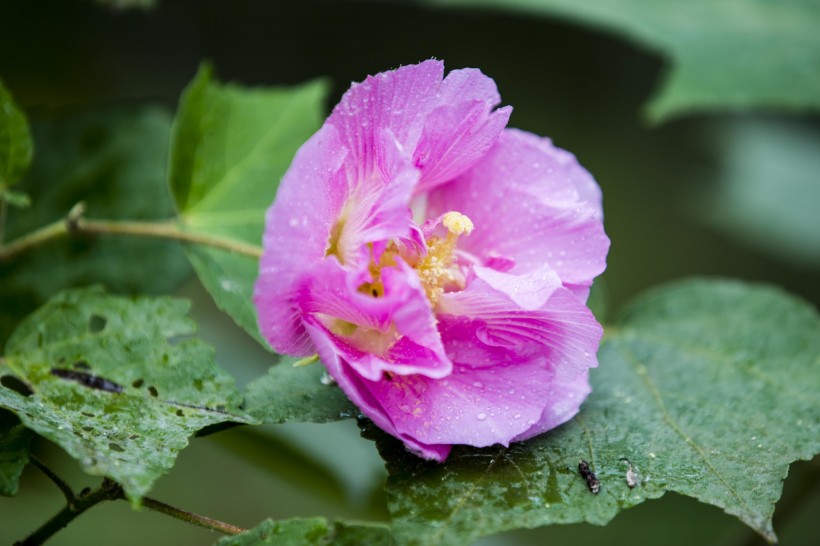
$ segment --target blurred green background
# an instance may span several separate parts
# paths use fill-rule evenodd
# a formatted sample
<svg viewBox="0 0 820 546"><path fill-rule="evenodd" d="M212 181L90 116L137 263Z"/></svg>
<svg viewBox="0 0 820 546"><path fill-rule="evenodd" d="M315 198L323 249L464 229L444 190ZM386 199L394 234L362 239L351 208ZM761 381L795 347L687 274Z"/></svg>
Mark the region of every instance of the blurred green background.
<svg viewBox="0 0 820 546"><path fill-rule="evenodd" d="M682 117L657 126L649 125L643 107L669 66L663 58L625 38L566 21L498 11L437 10L411 2L164 0L151 10L119 10L86 1L4 0L0 13L0 75L33 122L61 113L150 102L172 109L202 59L211 59L222 79L250 85L292 84L327 75L334 85L328 109L350 84L370 74L433 57L444 60L448 68L477 67L496 80L505 104L515 107L510 125L552 137L556 144L573 152L603 187L607 231L613 242L605 282L612 310L651 285L687 275L719 275L775 283L820 305L820 118L816 115L728 111ZM152 497L248 528L263 519L321 515L371 520L387 520L380 488L385 472L372 444L360 438L354 422L326 425L291 425L250 430L237 429L193 440L170 475L160 480ZM481 544L757 544L762 542L731 516L688 499L671 494L620 514L610 526L571 525L511 533L482 540ZM209 544L218 536L148 511L133 513L125 502L98 506L55 537L51 544ZM219 364L234 374L241 386L265 372L272 358L216 308L193 278L175 290L176 295L192 298L202 337L217 348ZM820 503L818 460L794 465L774 521L782 544L815 544ZM0 498L0 545L22 538L62 507L61 493L31 466L24 474L17 498ZM97 483L57 448L40 439L33 451L79 488ZM8 301L4 305L30 306L32 301Z"/></svg>

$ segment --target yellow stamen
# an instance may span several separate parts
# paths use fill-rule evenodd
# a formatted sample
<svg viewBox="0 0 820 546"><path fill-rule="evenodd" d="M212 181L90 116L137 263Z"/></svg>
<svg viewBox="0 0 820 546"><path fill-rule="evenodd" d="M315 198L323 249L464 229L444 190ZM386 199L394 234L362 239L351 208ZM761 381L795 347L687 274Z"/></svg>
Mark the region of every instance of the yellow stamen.
<svg viewBox="0 0 820 546"><path fill-rule="evenodd" d="M456 281L452 268L457 240L460 235L469 235L475 227L473 223L466 215L453 211L444 214L442 218L442 224L449 231L443 240L438 237L431 237L428 241L428 252L424 259L416 267L417 272L431 304L435 305L447 284Z"/></svg>
<svg viewBox="0 0 820 546"><path fill-rule="evenodd" d="M463 214L455 211L451 211L444 214L442 218L442 223L449 232L457 236L463 234L468 235L474 230L474 225L470 218Z"/></svg>

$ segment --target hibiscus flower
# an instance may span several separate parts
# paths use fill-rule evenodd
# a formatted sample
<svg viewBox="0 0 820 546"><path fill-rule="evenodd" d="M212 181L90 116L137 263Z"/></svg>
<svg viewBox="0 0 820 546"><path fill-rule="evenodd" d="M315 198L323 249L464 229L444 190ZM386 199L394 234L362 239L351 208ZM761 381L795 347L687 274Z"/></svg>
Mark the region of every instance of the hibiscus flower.
<svg viewBox="0 0 820 546"><path fill-rule="evenodd" d="M433 60L378 74L352 86L320 129L298 151L267 214L263 256L254 296L261 331L276 351L304 358L317 353L329 374L366 416L421 457L443 461L455 443L481 447L526 439L560 425L575 415L589 391L588 369L597 366L596 354L603 331L585 304L593 278L604 270L609 241L603 230L600 188L572 155L553 146L549 140L506 127L512 108L496 108L501 101L494 82L476 69L454 70L444 77L443 63Z"/></svg>

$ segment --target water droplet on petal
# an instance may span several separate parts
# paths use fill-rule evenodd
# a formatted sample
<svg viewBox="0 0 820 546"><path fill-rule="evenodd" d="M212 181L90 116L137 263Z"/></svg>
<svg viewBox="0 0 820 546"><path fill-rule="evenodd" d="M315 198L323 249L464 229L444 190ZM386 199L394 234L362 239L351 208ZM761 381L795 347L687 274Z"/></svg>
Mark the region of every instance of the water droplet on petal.
<svg viewBox="0 0 820 546"><path fill-rule="evenodd" d="M512 417L515 419L520 419L521 415L520 414L516 414Z"/></svg>
<svg viewBox="0 0 820 546"><path fill-rule="evenodd" d="M486 419L487 415L484 413L480 413L476 416L478 420L482 421Z"/></svg>
<svg viewBox="0 0 820 546"><path fill-rule="evenodd" d="M473 386L476 388L483 389L484 387L483 383L476 381L477 382L473 382Z"/></svg>

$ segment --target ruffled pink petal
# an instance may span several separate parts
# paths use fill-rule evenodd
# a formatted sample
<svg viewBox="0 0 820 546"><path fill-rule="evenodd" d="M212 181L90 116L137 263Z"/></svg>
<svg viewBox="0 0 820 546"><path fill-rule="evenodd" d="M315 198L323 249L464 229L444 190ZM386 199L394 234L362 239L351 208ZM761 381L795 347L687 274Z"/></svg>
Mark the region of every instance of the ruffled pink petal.
<svg viewBox="0 0 820 546"><path fill-rule="evenodd" d="M514 261L513 273L532 271L547 263L554 269L565 284L586 287L605 269L605 260L609 245L601 220L600 193L593 188L591 178L569 153L553 148L551 142L521 131L506 129L485 156L468 171L455 180L431 190L427 200L427 218L435 217L449 210L456 210L471 218L475 226L473 233L459 242L459 248L487 262L501 257Z"/></svg>
<svg viewBox="0 0 820 546"><path fill-rule="evenodd" d="M343 203L346 180L341 168L348 153L333 128L324 127L310 138L298 151L291 166L284 176L278 191L277 198L267 211L260 270L254 289L254 301L262 334L277 352L298 356L306 356L314 352L309 339L301 323L299 311L294 302L295 283L312 267L324 258L332 225Z"/></svg>
<svg viewBox="0 0 820 546"><path fill-rule="evenodd" d="M476 69L462 69L450 72L442 83L438 95L438 107L429 114L421 137L414 153L414 162L422 171L422 176L415 193L422 193L452 179L469 168L493 145L510 118L512 107L507 107L492 111L501 101L494 81Z"/></svg>
<svg viewBox="0 0 820 546"><path fill-rule="evenodd" d="M479 100L487 104L488 108L492 108L498 105L501 101L496 85L493 79L483 74L479 69L467 68L450 71L442 83L439 93L439 104L454 104L466 100Z"/></svg>
<svg viewBox="0 0 820 546"><path fill-rule="evenodd" d="M439 378L451 373L452 365L445 353L428 301L415 273L399 260L396 267L384 267L381 272L384 289L383 297L375 297L358 291L364 276L360 273L344 269L335 259L327 259L312 270L298 289L297 297L304 321L321 330L336 352L358 373L371 380L378 380L387 372L397 374L419 374ZM350 333L348 325L355 325L356 329Z"/></svg>
<svg viewBox="0 0 820 546"><path fill-rule="evenodd" d="M385 379L377 382L363 381L375 399L379 401L399 433L426 444L463 444L481 447L497 444L508 445L512 438L525 432L537 422L542 414L552 375L543 360L531 359L507 364L472 368L465 365L458 366L453 374L443 379L435 380L421 376L395 376L389 381ZM464 339L454 338L449 341L474 342L466 329Z"/></svg>
<svg viewBox="0 0 820 546"><path fill-rule="evenodd" d="M574 385L577 378L598 362L594 356L603 331L585 306L561 286L556 276L544 268L528 275L529 280L479 267L476 277L464 291L444 294L438 309L439 327L448 355L455 365L454 373L442 379L415 376L393 376L391 380L363 381L374 398L381 404L397 431L426 444L465 444L481 447L498 443L505 445L535 428L546 426L567 414L566 403L560 396L565 384ZM542 278L548 289L527 291Z"/></svg>
<svg viewBox="0 0 820 546"><path fill-rule="evenodd" d="M603 330L589 309L564 287L556 286L546 265L526 275L513 275L484 268L475 268L476 276L464 291L443 294L437 306L440 329L450 359L455 363L469 363L473 367L513 361L517 358L545 354L550 358L551 368L559 380L573 379L590 368L598 366L596 355ZM454 333L446 329L448 317L459 317L451 320L468 321L480 343L472 344L451 344L449 340ZM525 287L537 283L540 278L550 288L531 291ZM512 356L505 356L504 350L512 351Z"/></svg>
<svg viewBox="0 0 820 546"><path fill-rule="evenodd" d="M513 438L513 442L522 441L551 430L568 421L578 413L581 405L591 391L587 372L583 372L573 379L557 380L552 381L548 398L548 402L541 416L535 424L523 433Z"/></svg>
<svg viewBox="0 0 820 546"><path fill-rule="evenodd" d="M352 178L351 172L347 172L347 185L339 189L344 193L342 209L336 214L336 228L339 233L334 252L343 264L357 263L367 243L386 242L394 239L413 241L415 228L408 205L414 188L419 180L419 171L409 162L408 158L402 156L394 141L388 138L387 133L383 133L383 137L386 142L380 158L380 168L363 179ZM369 261L369 252L365 252L364 257ZM346 161L344 167L349 166Z"/></svg>
<svg viewBox="0 0 820 546"><path fill-rule="evenodd" d="M375 76L369 76L362 83L354 83L334 109L326 123L338 129L344 146L351 151L351 178L365 178L375 171L383 143L379 131L388 130L410 158L419 138L427 115L434 107L437 101L436 93L442 81L444 67L441 61L429 60L415 65L404 66L392 71L383 72Z"/></svg>
<svg viewBox="0 0 820 546"><path fill-rule="evenodd" d="M278 352L305 357L313 351L300 321L293 299L296 282L329 252L350 267L369 263L370 259L367 243L395 239L413 238L415 230L408 204L419 174L406 157L401 156L393 141L387 142L378 161L380 169L361 180L352 179L348 169L350 158L334 127L325 124L297 153L291 166L284 176L274 204L268 209L259 276L255 286L254 302L257 308L261 332Z"/></svg>
<svg viewBox="0 0 820 546"><path fill-rule="evenodd" d="M492 111L500 100L494 81L475 69L455 70L442 80L444 67L440 61L431 60L416 64L368 77L363 83L353 84L326 122L338 129L343 145L350 150L349 177L363 180L378 170L385 144L380 134L390 134L406 156L413 158L415 164L422 172L419 192L447 181L467 169L490 148L506 125L511 111L510 107Z"/></svg>
<svg viewBox="0 0 820 546"><path fill-rule="evenodd" d="M507 106L491 113L486 103L479 101L467 101L452 105L441 106L430 112L422 135L414 154L414 163L423 173L415 192L424 192L455 177L465 171L481 158L496 141L501 132L507 124L512 108Z"/></svg>
<svg viewBox="0 0 820 546"><path fill-rule="evenodd" d="M412 437L401 433L397 430L378 400L373 397L369 390L364 384L364 380L341 358L334 345L324 329L307 324L307 330L314 341L322 362L330 375L355 405L382 430L401 440L410 451L423 458L435 460L440 462L445 460L451 451L451 445L427 445Z"/></svg>

